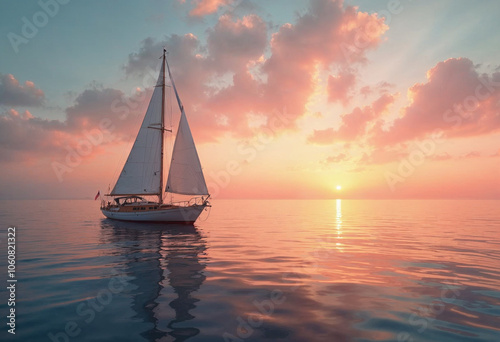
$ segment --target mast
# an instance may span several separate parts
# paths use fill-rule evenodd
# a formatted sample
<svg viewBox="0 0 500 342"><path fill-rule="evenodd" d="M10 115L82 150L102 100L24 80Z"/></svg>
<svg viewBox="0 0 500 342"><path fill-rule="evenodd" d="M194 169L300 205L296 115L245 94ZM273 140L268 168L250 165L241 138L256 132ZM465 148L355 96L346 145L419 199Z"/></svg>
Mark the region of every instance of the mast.
<svg viewBox="0 0 500 342"><path fill-rule="evenodd" d="M162 67L163 71L162 80L162 95L161 118L161 153L160 170L160 174L159 199L159 204L163 204L163 185L164 163L164 133L165 129L164 125L165 107L165 69L164 69L166 57L166 50L164 47L163 52Z"/></svg>

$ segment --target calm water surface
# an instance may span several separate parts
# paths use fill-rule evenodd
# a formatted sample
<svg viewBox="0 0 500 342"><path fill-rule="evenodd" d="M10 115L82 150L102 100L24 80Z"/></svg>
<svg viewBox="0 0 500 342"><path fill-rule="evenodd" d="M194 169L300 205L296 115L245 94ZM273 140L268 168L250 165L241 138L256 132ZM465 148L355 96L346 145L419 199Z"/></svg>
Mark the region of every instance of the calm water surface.
<svg viewBox="0 0 500 342"><path fill-rule="evenodd" d="M176 226L114 222L101 216L95 201L0 201L1 232L0 293L1 341L279 341L500 341L500 201L278 201L216 200L207 221L205 212L195 226ZM7 333L7 297L6 228L15 224L17 249L16 336Z"/></svg>

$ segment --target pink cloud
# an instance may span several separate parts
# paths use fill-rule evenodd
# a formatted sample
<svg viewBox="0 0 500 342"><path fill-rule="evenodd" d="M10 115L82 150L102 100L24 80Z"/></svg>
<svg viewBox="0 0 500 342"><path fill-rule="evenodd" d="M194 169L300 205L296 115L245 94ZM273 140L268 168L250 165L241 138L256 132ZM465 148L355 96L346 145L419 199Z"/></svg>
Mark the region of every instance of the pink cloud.
<svg viewBox="0 0 500 342"><path fill-rule="evenodd" d="M327 145L331 144L336 141L336 137L337 133L335 129L333 128L325 128L327 129L314 130L312 136L311 134L308 138L308 142L320 145Z"/></svg>
<svg viewBox="0 0 500 342"><path fill-rule="evenodd" d="M271 104L276 109L287 108L292 119L300 117L304 111L304 107L313 89L313 79L316 68L320 65L324 70L334 63L338 65L348 65L365 62L365 52L378 46L381 40L381 36L387 29L383 19L376 16L357 11L355 7L348 7L344 9L341 1L321 0L311 2L308 12L299 17L296 24L284 24L278 32L273 34L271 41L271 57L267 59L263 67L268 79L265 90L265 101ZM363 41L361 45L361 36Z"/></svg>
<svg viewBox="0 0 500 342"><path fill-rule="evenodd" d="M388 110L389 106L393 104L396 99L399 95L399 93L394 94L390 94L384 93L370 105L373 111L375 116L378 117L383 114Z"/></svg>
<svg viewBox="0 0 500 342"><path fill-rule="evenodd" d="M357 107L350 113L344 115L339 129L329 128L318 130L314 130L312 135L307 138L310 143L321 144L329 144L340 141L351 141L360 137L364 136L369 126L384 113L394 101L397 95L383 94L370 105L361 108Z"/></svg>
<svg viewBox="0 0 500 342"><path fill-rule="evenodd" d="M99 126L103 120L109 120L112 124L117 135L121 139L125 139L129 138L137 132L136 121L143 116L152 94L152 88L143 91L137 90L131 96L127 96L120 90L109 88L92 88L85 90L76 97L74 105L66 109L66 119L64 123L67 130L78 134L85 130L93 129Z"/></svg>
<svg viewBox="0 0 500 342"><path fill-rule="evenodd" d="M220 17L214 28L208 30L207 45L211 67L220 72L225 72L229 70L238 71L246 68L248 63L258 59L262 56L267 45L267 28L266 24L261 18L256 15L252 15L246 16L241 19L233 20L231 16L226 14Z"/></svg>
<svg viewBox="0 0 500 342"><path fill-rule="evenodd" d="M90 157L94 154L101 151L103 145L131 139L137 133L137 125L143 115L151 95L152 90L143 91L127 97L119 90L107 88L103 89L92 88L84 91L78 95L73 106L66 109L66 120L49 120L38 117L27 111L21 113L12 108L0 115L0 154L3 160L25 160L47 158L63 159L69 150L84 146L91 147L89 153L83 153L85 157Z"/></svg>
<svg viewBox="0 0 500 342"><path fill-rule="evenodd" d="M348 72L343 72L335 76L330 75L328 79L328 84L327 88L328 92L328 99L330 102L334 102L338 101L342 103L346 103L350 98L349 92L351 91L354 86L356 82L356 78L355 74Z"/></svg>
<svg viewBox="0 0 500 342"><path fill-rule="evenodd" d="M359 165L376 164L384 164L389 163L394 161L403 160L409 154L401 149L397 149L385 147L377 147L368 153L364 153L362 157L359 161Z"/></svg>
<svg viewBox="0 0 500 342"><path fill-rule="evenodd" d="M325 161L326 164L337 163L351 159L349 157L349 156L344 153L339 153L339 154L327 157Z"/></svg>
<svg viewBox="0 0 500 342"><path fill-rule="evenodd" d="M432 154L428 156L427 155L427 159L435 161L443 161L452 159L453 157L449 154L445 152L444 153L436 154Z"/></svg>
<svg viewBox="0 0 500 342"><path fill-rule="evenodd" d="M15 106L38 106L42 105L44 98L44 94L42 90L36 87L32 81L26 81L24 85L21 85L17 79L12 74L0 75L0 105Z"/></svg>
<svg viewBox="0 0 500 342"><path fill-rule="evenodd" d="M370 95L376 91L381 95L382 94L389 92L391 88L394 88L394 85L389 83L385 81L381 81L383 82L379 82L376 86L363 86L359 91L360 95L361 95L366 98L369 94Z"/></svg>
<svg viewBox="0 0 500 342"><path fill-rule="evenodd" d="M12 108L0 115L0 148L2 160L15 160L25 158L28 154L32 156L40 151L44 155L51 152L60 147L60 141L55 137L63 137L68 140L71 136L65 132L65 125L57 120L47 120L35 117L28 111L20 113Z"/></svg>
<svg viewBox="0 0 500 342"><path fill-rule="evenodd" d="M314 89L314 80L318 66L325 71L333 65L346 65L365 62L365 52L374 48L382 41L380 37L387 28L382 18L357 11L354 7L343 8L342 1L320 0L311 2L309 10L298 18L294 24L284 24L268 41L267 25L256 14L237 19L229 15L222 15L212 29L208 30L207 45L203 46L194 35L170 36L165 41L156 43L151 39L145 40L140 50L130 55L125 69L128 75L138 75L157 62L158 53L165 44L171 53L169 57L178 89L183 99L198 141L210 141L227 134L244 137L254 134L257 130L266 128L274 131L294 128L296 120L305 113L305 106ZM263 117L263 126L252 127L251 118L255 116ZM286 120L282 120L276 125L278 113L286 113ZM356 52L346 52L346 46L354 47ZM268 58L264 57L269 47Z"/></svg>
<svg viewBox="0 0 500 342"><path fill-rule="evenodd" d="M282 128L293 128L297 119L305 112L305 106L314 89L314 78L318 65L325 70L334 64L343 65L364 61L364 52L379 45L381 35L388 28L383 24L383 19L362 13L351 7L343 8L342 2L329 0L311 1L309 11L298 18L295 24L284 24L272 37L270 43L270 57L262 62L256 72L257 79L248 70L242 70L233 76L233 84L216 93L210 102L210 108L218 111L223 110L227 117L238 118L236 127L243 127L248 113L259 113L268 118L266 126L271 129L277 112L286 112L286 120L280 123ZM344 45L356 46L356 54L345 56ZM356 45L358 36L367 38L363 45ZM366 26L370 26L370 35L365 35Z"/></svg>
<svg viewBox="0 0 500 342"><path fill-rule="evenodd" d="M192 16L194 16L198 17L203 16L214 13L221 7L225 6L232 3L234 1L232 0L194 0L195 7L191 10L189 14Z"/></svg>
<svg viewBox="0 0 500 342"><path fill-rule="evenodd" d="M437 130L443 131L445 137L458 137L488 134L500 130L500 119L498 115L500 95L500 73L486 74L480 74L472 61L466 58L452 58L438 64L427 72L427 83L417 83L409 89L408 94L411 103L402 110L402 116L394 121L391 127L386 131L381 130L375 131L373 142L384 145L397 143L426 136Z"/></svg>
<svg viewBox="0 0 500 342"><path fill-rule="evenodd" d="M228 130L217 124L215 115L208 112L206 105L209 99L216 91L216 86L213 82L216 74L215 67L208 58L202 55L203 48L195 34L187 34L182 36L172 35L161 41L156 42L151 38L145 38L139 51L129 55L128 62L124 67L127 76L139 77L139 84L143 83L144 77L155 80L158 75L159 67L158 53L165 47L169 53L168 58L171 70L188 116L198 142L203 141L213 141L222 134L220 130ZM174 113L178 112L174 103ZM174 100L174 97L169 97L169 100Z"/></svg>
<svg viewBox="0 0 500 342"><path fill-rule="evenodd" d="M360 94L365 98L372 93L372 90L370 86L363 86L359 91Z"/></svg>
<svg viewBox="0 0 500 342"><path fill-rule="evenodd" d="M466 159L478 158L481 157L481 153L478 151L472 151L463 155L461 158Z"/></svg>

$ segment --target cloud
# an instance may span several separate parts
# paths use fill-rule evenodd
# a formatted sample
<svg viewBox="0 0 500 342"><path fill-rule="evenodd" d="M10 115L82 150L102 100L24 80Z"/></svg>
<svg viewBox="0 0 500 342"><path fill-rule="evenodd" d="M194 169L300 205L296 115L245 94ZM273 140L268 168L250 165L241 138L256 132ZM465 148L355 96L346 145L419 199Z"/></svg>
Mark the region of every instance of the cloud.
<svg viewBox="0 0 500 342"><path fill-rule="evenodd" d="M137 119L142 119L152 94L152 88L145 90L136 89L130 96L126 96L122 91L111 88L92 88L85 90L76 97L74 105L66 109L66 119L64 123L68 131L77 133L82 131L99 127L103 119L109 120L113 124L114 128L120 139L126 139L137 132Z"/></svg>
<svg viewBox="0 0 500 342"><path fill-rule="evenodd" d="M308 142L320 145L325 145L332 144L336 139L336 130L333 129L335 128L325 128L327 129L314 130L312 136L311 134L308 138Z"/></svg>
<svg viewBox="0 0 500 342"><path fill-rule="evenodd" d="M375 120L377 119L388 110L389 106L395 101L397 94L383 94L370 105L362 107L356 107L352 112L342 116L342 121L338 129L330 128L316 130L308 137L308 141L311 143L323 145L341 141L351 141L364 136L370 126L374 124Z"/></svg>
<svg viewBox="0 0 500 342"><path fill-rule="evenodd" d="M436 154L432 154L426 157L428 160L439 161L443 161L452 159L453 157L449 154L445 152L444 153Z"/></svg>
<svg viewBox="0 0 500 342"><path fill-rule="evenodd" d="M307 138L310 143L325 145L340 141L368 141L372 147L371 151L364 154L359 163L380 164L400 160L407 155L406 142L423 139L436 133L445 138L466 137L490 134L500 130L500 73L485 74L478 71L478 67L466 58L453 58L439 63L427 72L427 82L414 84L408 91L409 104L400 111L401 115L391 123L384 122L382 115L395 100L395 96L384 92L391 85L382 83L377 86L383 94L369 106L355 108L351 113L343 115L340 127L316 130ZM447 154L429 156L429 160L439 161L454 159L480 158L480 153L475 151L460 157L453 157ZM374 88L364 88L366 94L371 94Z"/></svg>
<svg viewBox="0 0 500 342"><path fill-rule="evenodd" d="M190 12L190 16L200 17L217 12L219 8L231 4L234 0L194 0L193 2L195 6Z"/></svg>
<svg viewBox="0 0 500 342"><path fill-rule="evenodd" d="M11 74L0 74L0 105L13 106L28 106L33 107L42 105L44 100L44 94L42 90L37 88L32 81L26 81L24 85L21 85L17 79Z"/></svg>
<svg viewBox="0 0 500 342"><path fill-rule="evenodd" d="M269 57L263 60L250 60L249 65L254 66L253 70L239 70L233 76L233 83L213 95L208 106L214 111L222 113L235 122L227 126L231 128L239 127L238 132L245 133L244 124L249 113L264 115L268 122L261 127L275 130L273 126L277 112L286 113L286 120L280 123L282 129L294 128L296 120L306 112L305 106L314 89L317 70L326 71L333 65L345 66L366 61L364 55L367 50L374 48L381 42L380 37L387 28L380 17L363 13L352 7L343 8L342 2L329 0L310 1L310 7L306 13L298 17L295 24L288 23L282 26L273 34L269 43L270 52ZM356 46L356 53L346 55L344 46ZM363 44L356 45L357 40L361 35L366 39ZM365 34L367 25L371 29L369 34Z"/></svg>
<svg viewBox="0 0 500 342"><path fill-rule="evenodd" d="M202 52L199 40L195 35L190 33L181 36L174 34L161 41L156 41L150 37L143 40L138 52L129 53L127 64L123 67L127 76L144 77L153 74L156 81L161 63L160 58L164 47L167 49L169 61L173 70L180 69L184 74L192 69L195 69L196 72L201 71L196 67L200 67L198 61L202 62L204 59L198 54ZM191 66L190 70L186 67Z"/></svg>
<svg viewBox="0 0 500 342"><path fill-rule="evenodd" d="M451 58L438 64L427 72L427 82L414 84L407 93L411 104L402 109L402 116L394 121L391 127L387 130L379 130L374 132L373 142L380 145L394 144L408 140L421 138L428 135L437 130L443 131L443 136L450 138L488 134L500 130L500 117L498 113L500 106L500 73L496 72L492 74L480 74L472 61L466 58Z"/></svg>
<svg viewBox="0 0 500 342"><path fill-rule="evenodd" d="M267 28L266 24L261 18L256 15L249 15L239 19L233 20L232 16L227 14L220 17L214 28L208 30L207 45L210 63L214 69L221 72L225 72L229 70L238 71L246 67L249 62L257 60L262 56L267 45Z"/></svg>
<svg viewBox="0 0 500 342"><path fill-rule="evenodd" d="M387 29L383 19L363 12L359 12L353 7L348 7L344 9L341 1L324 0L310 1L310 9L304 14L299 16L295 24L284 24L271 38L271 57L267 59L263 67L268 79L265 90L265 99L275 107L280 109L286 107L292 118L298 118L304 113L305 105L314 88L314 76L318 68L325 70L334 64L344 66L365 62L365 52L374 48L381 42L381 36Z"/></svg>
<svg viewBox="0 0 500 342"><path fill-rule="evenodd" d="M385 81L381 81L375 86L364 86L359 90L359 94L363 96L365 98L367 97L376 91L381 95L382 94L389 92L390 89L395 87L396 86Z"/></svg>
<svg viewBox="0 0 500 342"><path fill-rule="evenodd" d="M66 120L49 120L34 116L31 112L27 111L21 113L12 108L0 115L0 154L2 161L25 160L44 157L51 158L63 158L69 151L89 142L93 145L91 153L99 151L102 145L131 139L136 133L147 106L152 90L138 91L128 97L119 90L107 88L103 89L93 88L84 91L78 95L73 106L66 109Z"/></svg>
<svg viewBox="0 0 500 342"><path fill-rule="evenodd" d="M55 120L47 120L35 117L28 111L20 113L13 108L0 115L0 157L2 161L26 158L26 152L30 152L33 157L40 152L44 154L53 152L57 148L61 147L62 140L66 139L70 139L70 134L67 134L65 125L59 121Z"/></svg>
<svg viewBox="0 0 500 342"><path fill-rule="evenodd" d="M208 57L201 55L206 48L201 46L200 42L194 34L186 34L182 36L172 34L161 41L156 41L152 38L148 38L142 41L139 51L129 54L128 62L124 67L126 74L132 77L138 77L140 85L145 77L149 79L156 79L161 64L157 55L166 47L168 53L168 60L173 77L196 137L196 141L213 141L228 128L219 124L215 115L208 110L207 101L217 92L217 69ZM175 98L167 95L169 101ZM174 102L174 108L178 105Z"/></svg>
<svg viewBox="0 0 500 342"><path fill-rule="evenodd" d="M294 122L306 112L306 103L313 93L318 69L325 72L335 65L347 70L349 65L364 62L366 51L375 48L381 41L381 36L387 28L382 18L358 11L355 7L344 7L341 1L325 0L313 0L305 14L298 16L294 24L285 24L268 40L267 24L257 15L249 15L239 18L226 14L221 16L214 27L207 31L207 45L201 44L197 37L191 34L181 36L171 35L159 43L150 38L144 40L139 51L130 54L125 70L129 76L139 76L155 66L158 60L158 53L165 45L170 52L169 59L177 87L183 100L198 141L212 141L227 134L245 138L258 133L261 129L271 129L275 132L296 127ZM262 125L253 126L253 120L256 116L262 118ZM280 120L277 128L277 117L286 112L286 120Z"/></svg>
<svg viewBox="0 0 500 342"><path fill-rule="evenodd" d="M325 162L326 164L337 163L351 159L344 153L339 153L339 154L331 156L328 156L325 160Z"/></svg>
<svg viewBox="0 0 500 342"><path fill-rule="evenodd" d="M363 86L359 91L360 95L361 95L365 98L372 93L372 90L370 86Z"/></svg>
<svg viewBox="0 0 500 342"><path fill-rule="evenodd" d="M407 152L400 149L395 148L383 147L377 147L373 149L368 153L364 153L358 163L359 165L378 164L384 164L389 163L394 161L403 160L408 154Z"/></svg>
<svg viewBox="0 0 500 342"><path fill-rule="evenodd" d="M335 76L330 75L328 79L328 84L327 88L328 94L328 100L331 102L335 102L337 101L345 104L350 98L349 92L354 86L356 82L356 77L354 73L348 72L343 72Z"/></svg>
<svg viewBox="0 0 500 342"><path fill-rule="evenodd" d="M472 151L467 153L462 156L461 157L461 158L466 159L478 158L481 157L481 153L478 151Z"/></svg>

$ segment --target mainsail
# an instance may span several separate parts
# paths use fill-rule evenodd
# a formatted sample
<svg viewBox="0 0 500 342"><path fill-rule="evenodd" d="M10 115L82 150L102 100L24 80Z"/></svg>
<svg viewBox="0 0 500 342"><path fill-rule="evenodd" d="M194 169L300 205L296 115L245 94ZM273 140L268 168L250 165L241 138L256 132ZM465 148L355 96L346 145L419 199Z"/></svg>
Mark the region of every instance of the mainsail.
<svg viewBox="0 0 500 342"><path fill-rule="evenodd" d="M148 108L136 139L121 173L113 189L110 194L114 196L119 195L161 195L163 184L161 184L162 177L161 173L162 167L162 118L163 114L162 109L162 88L165 70L164 63L162 63L161 71Z"/></svg>
<svg viewBox="0 0 500 342"><path fill-rule="evenodd" d="M177 100L181 113L179 124L173 149L171 162L166 187L167 192L186 195L208 195L208 191L199 159L190 128L180 99L167 62L167 66L168 72Z"/></svg>

